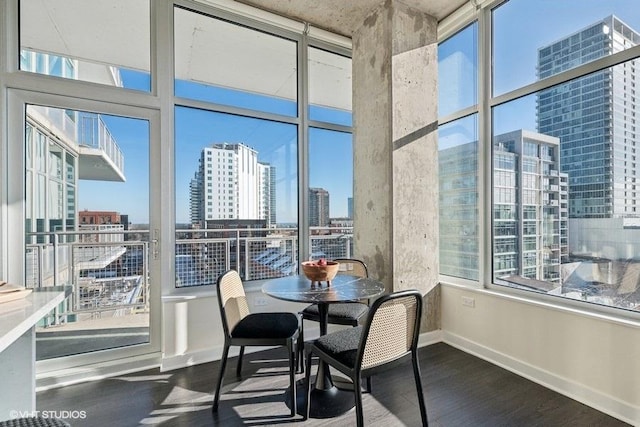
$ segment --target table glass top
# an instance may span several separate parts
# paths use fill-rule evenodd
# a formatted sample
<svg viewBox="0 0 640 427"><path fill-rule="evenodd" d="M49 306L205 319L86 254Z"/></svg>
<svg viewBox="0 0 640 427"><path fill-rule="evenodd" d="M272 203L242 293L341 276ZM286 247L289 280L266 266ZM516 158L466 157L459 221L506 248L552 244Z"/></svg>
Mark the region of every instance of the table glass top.
<svg viewBox="0 0 640 427"><path fill-rule="evenodd" d="M377 280L347 275L339 274L332 280L330 286L325 282L313 283L303 275L293 275L269 280L263 285L262 290L264 293L278 299L297 302L319 303L326 302L343 302L354 301L371 298L381 295L385 290L383 284Z"/></svg>

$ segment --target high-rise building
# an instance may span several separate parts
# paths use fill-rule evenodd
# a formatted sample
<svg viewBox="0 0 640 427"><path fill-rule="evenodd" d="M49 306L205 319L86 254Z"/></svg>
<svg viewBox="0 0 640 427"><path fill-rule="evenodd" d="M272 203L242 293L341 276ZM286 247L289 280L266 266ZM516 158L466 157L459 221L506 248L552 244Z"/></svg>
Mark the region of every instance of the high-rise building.
<svg viewBox="0 0 640 427"><path fill-rule="evenodd" d="M259 195L259 205L260 219L267 219L267 226L274 225L276 224L276 180L275 182L276 172L275 166L262 162L258 162L258 168L260 176Z"/></svg>
<svg viewBox="0 0 640 427"><path fill-rule="evenodd" d="M635 120L640 117L640 102L636 101L635 85L640 83L640 63L636 59L539 92L537 96L538 132L560 138L561 171L569 174L569 216L573 218L609 218L640 217L640 163L636 159L636 149L640 147L640 132L636 132ZM640 34L614 16L609 16L577 32L539 49L538 54L538 76L542 79L601 57L622 51L638 44L640 40Z"/></svg>
<svg viewBox="0 0 640 427"><path fill-rule="evenodd" d="M567 226L567 175L559 172L559 139L522 129L493 137L493 180L494 184L493 225L494 245L493 249L494 271L496 278L507 278L517 276L543 281L560 282L560 264L568 257ZM467 277L478 277L478 253L477 142L470 142L439 151L440 175L447 178L440 180L440 267L443 274Z"/></svg>
<svg viewBox="0 0 640 427"><path fill-rule="evenodd" d="M324 227L329 226L330 221L329 214L329 192L322 188L309 188L309 225L312 226Z"/></svg>
<svg viewBox="0 0 640 427"><path fill-rule="evenodd" d="M353 205L353 197L348 197L347 200L347 209L348 213L347 217L350 219L353 219L354 206Z"/></svg>
<svg viewBox="0 0 640 427"><path fill-rule="evenodd" d="M560 279L560 264L568 258L567 228L568 208L567 174L558 172L560 157L558 138L523 130L518 130L493 137L493 178L494 188L493 219L494 241L493 253L495 277L521 276L526 278L558 283Z"/></svg>
<svg viewBox="0 0 640 427"><path fill-rule="evenodd" d="M440 273L457 277L469 278L473 280L479 280L479 233L478 226L479 222L478 203L478 143L474 141L439 150L438 154L439 168L439 239Z"/></svg>
<svg viewBox="0 0 640 427"><path fill-rule="evenodd" d="M273 180L270 174L276 171L267 164L258 162L258 155L257 151L243 144L238 143L234 144L222 143L206 147L202 150L198 168L190 184L190 216L193 223L219 219L271 219L274 206L271 202L274 197L271 185Z"/></svg>
<svg viewBox="0 0 640 427"><path fill-rule="evenodd" d="M193 179L191 179L189 186L190 215L190 220L193 225L199 222L201 218L204 218L204 204L201 199L202 189L202 180L199 176L199 170Z"/></svg>

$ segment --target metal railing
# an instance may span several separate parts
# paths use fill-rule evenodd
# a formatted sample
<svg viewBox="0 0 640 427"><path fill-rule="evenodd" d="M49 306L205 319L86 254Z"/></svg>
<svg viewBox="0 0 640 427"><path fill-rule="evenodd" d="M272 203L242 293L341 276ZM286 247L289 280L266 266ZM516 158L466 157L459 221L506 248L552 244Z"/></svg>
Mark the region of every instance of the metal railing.
<svg viewBox="0 0 640 427"><path fill-rule="evenodd" d="M124 171L124 155L117 142L102 119L100 115L83 112L79 114L78 133L78 138L79 144L99 149L106 154L120 171Z"/></svg>
<svg viewBox="0 0 640 427"><path fill-rule="evenodd" d="M149 230L124 230L122 226L113 226L106 229L92 227L78 231L28 233L27 237L26 258L26 286L35 288L62 285L72 285L72 294L65 312L59 315L62 323L75 314L99 315L104 312L110 312L114 315L145 312L149 309L149 287L153 285L149 277L150 237ZM265 228L261 229L182 230L176 230L175 259L175 287L212 285L221 273L231 268L237 269L244 281L267 279L298 273L298 253L299 243L297 229L287 228L279 229ZM353 251L353 241L350 228L312 228L310 237L311 259L351 257Z"/></svg>

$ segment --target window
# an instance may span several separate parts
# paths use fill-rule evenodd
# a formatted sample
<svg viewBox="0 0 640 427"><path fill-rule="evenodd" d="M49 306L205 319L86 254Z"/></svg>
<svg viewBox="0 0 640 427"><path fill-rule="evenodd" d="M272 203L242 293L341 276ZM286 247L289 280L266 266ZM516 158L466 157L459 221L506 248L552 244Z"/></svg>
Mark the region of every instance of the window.
<svg viewBox="0 0 640 427"><path fill-rule="evenodd" d="M174 11L175 75L175 92L176 96L291 116L297 116L297 80L295 71L297 67L297 49L296 42L197 12L176 7Z"/></svg>
<svg viewBox="0 0 640 427"><path fill-rule="evenodd" d="M309 115L311 120L315 120L348 126L352 125L351 102L352 91L351 86L351 58L316 48L310 47L308 51L309 83Z"/></svg>
<svg viewBox="0 0 640 427"><path fill-rule="evenodd" d="M307 46L289 33L252 28L239 18L237 22L200 11L174 7L175 79L175 155L176 259L189 259L176 274L176 287L211 285L219 274L230 268L237 269L246 282L297 273L301 248L310 256L343 257L352 254L352 214L348 207L353 197L353 161L351 137L351 59L343 49L317 48L310 39ZM299 242L298 207L301 193L308 195L310 238L308 242ZM309 82L307 104L299 107L298 80ZM298 170L301 144L307 144L309 155L302 171ZM306 108L312 126L305 127L298 115L300 108ZM300 175L308 173L310 187L300 190ZM303 48L308 49L308 62L300 66L298 59ZM308 129L308 135L299 136L302 128Z"/></svg>
<svg viewBox="0 0 640 427"><path fill-rule="evenodd" d="M314 128L309 129L309 180L310 184L308 204L309 208L309 220L311 247L310 258L349 258L353 256L353 211L352 207L353 199L353 152L351 134ZM331 163L331 167L326 166Z"/></svg>
<svg viewBox="0 0 640 427"><path fill-rule="evenodd" d="M634 4L632 0L620 0L604 3L598 0L588 0L581 2L579 8L568 8L561 2L553 2L543 8L534 0L511 0L494 9L492 14L493 26L493 76L494 96L500 95L528 84L566 71L581 65L621 51L637 45L640 40L637 22L638 16L630 10Z"/></svg>
<svg viewBox="0 0 640 427"><path fill-rule="evenodd" d="M440 220L439 224L440 258L440 270L442 274L475 280L479 279L478 260L479 241L478 198L478 146L477 117L473 115L439 127L438 155L439 159L439 181Z"/></svg>
<svg viewBox="0 0 640 427"><path fill-rule="evenodd" d="M489 159L487 164L476 166L476 170L490 167L490 173L479 175L477 193L490 195L491 213L482 224L469 223L467 228L488 227L489 233L475 233L476 237L486 235L493 239L490 246L478 240L477 247L492 247L490 255L481 250L477 257L491 265L493 283L497 289L514 288L564 299L635 311L640 307L639 285L635 279L640 268L640 215L636 212L638 193L635 185L638 175L632 156L637 144L633 130L635 118L640 111L634 100L633 83L640 58L640 16L627 0L608 2L584 0L578 8L567 8L557 1L542 9L536 0L511 0L487 5L480 13L486 18L488 37L476 34L465 50L494 54L482 62L492 66L479 75L488 80L480 85L491 89L482 100L476 88L468 89L469 102L456 102L456 90L462 90L466 83L452 83L451 59L453 46L477 25L472 23L440 43L440 155L446 131L472 116L488 133L476 139L477 153L475 159ZM441 274L469 278L446 265L449 259L462 259L468 255L462 247L466 239L443 233L458 214L451 207L469 198L450 192L460 180L451 179L452 167L442 170L442 155L440 185ZM477 79L479 74L468 67L465 75Z"/></svg>
<svg viewBox="0 0 640 427"><path fill-rule="evenodd" d="M478 37L476 23L470 25L439 45L438 50L439 108L439 114L443 116L464 108L477 104L477 45Z"/></svg>
<svg viewBox="0 0 640 427"><path fill-rule="evenodd" d="M149 0L138 0L131 2L112 2L100 0L86 0L79 3L59 1L54 4L25 0L20 0L20 70L70 79L88 81L110 86L150 92L150 7ZM108 36L109 43L96 43L97 40L103 40ZM126 49L113 49L112 46L126 46Z"/></svg>

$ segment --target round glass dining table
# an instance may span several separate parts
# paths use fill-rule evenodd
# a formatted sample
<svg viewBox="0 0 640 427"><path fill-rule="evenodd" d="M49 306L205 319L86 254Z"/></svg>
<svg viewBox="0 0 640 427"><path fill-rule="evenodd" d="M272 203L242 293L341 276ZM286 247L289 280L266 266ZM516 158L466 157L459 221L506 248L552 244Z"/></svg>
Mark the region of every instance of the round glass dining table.
<svg viewBox="0 0 640 427"><path fill-rule="evenodd" d="M263 293L275 298L287 301L317 304L320 318L320 336L327 333L328 304L350 302L374 298L384 293L385 289L382 283L373 279L339 274L328 284L324 282L312 282L303 275L293 275L272 279L265 282L262 288ZM321 361L318 368L314 386L311 391L310 416L314 418L327 418L339 415L354 407L353 391L341 390L335 386L331 377L328 365ZM298 412L303 412L306 396L302 393L298 393Z"/></svg>

